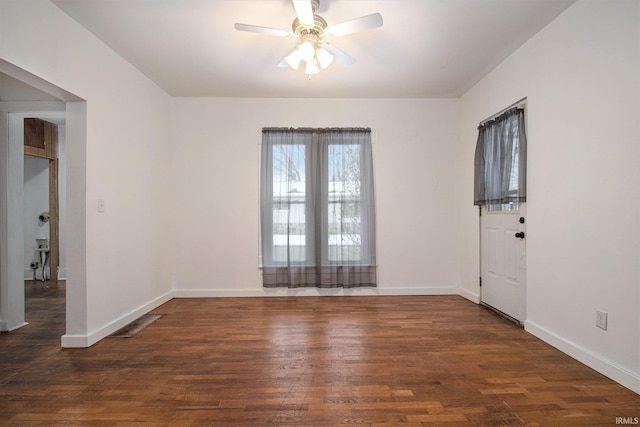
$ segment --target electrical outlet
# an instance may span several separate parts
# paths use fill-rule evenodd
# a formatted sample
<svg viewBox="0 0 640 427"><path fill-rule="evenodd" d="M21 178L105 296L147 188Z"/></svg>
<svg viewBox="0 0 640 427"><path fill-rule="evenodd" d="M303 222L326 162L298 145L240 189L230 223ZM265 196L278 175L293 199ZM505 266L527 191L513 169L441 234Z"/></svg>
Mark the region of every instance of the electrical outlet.
<svg viewBox="0 0 640 427"><path fill-rule="evenodd" d="M105 211L105 200L103 199L99 199L98 202L98 213L104 213Z"/></svg>
<svg viewBox="0 0 640 427"><path fill-rule="evenodd" d="M39 264L38 262L31 262L30 264L30 268L33 269L37 269Z"/></svg>
<svg viewBox="0 0 640 427"><path fill-rule="evenodd" d="M607 330L608 313L605 311L601 310L597 310L596 322L596 326L604 330Z"/></svg>

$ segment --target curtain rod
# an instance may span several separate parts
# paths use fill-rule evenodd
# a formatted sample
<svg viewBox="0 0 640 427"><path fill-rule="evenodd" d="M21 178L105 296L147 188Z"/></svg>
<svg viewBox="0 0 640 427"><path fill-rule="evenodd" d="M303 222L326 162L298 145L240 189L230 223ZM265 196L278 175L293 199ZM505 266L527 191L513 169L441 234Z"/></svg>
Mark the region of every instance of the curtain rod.
<svg viewBox="0 0 640 427"><path fill-rule="evenodd" d="M331 132L344 133L349 133L353 132L358 133L371 133L371 128L348 127L342 128L337 127L323 128L310 128L306 127L302 128L270 127L265 127L262 129L262 133L270 133L274 132L283 133L327 133Z"/></svg>
<svg viewBox="0 0 640 427"><path fill-rule="evenodd" d="M527 97L525 97L521 99L512 104L498 112L483 120L479 123L480 126L491 120L492 120L508 110L515 107L522 109L524 108Z"/></svg>

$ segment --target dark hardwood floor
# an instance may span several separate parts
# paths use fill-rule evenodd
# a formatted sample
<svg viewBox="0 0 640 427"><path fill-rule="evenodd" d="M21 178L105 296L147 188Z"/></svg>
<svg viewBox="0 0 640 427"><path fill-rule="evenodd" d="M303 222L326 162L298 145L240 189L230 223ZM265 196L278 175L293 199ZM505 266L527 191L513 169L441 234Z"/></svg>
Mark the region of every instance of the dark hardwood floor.
<svg viewBox="0 0 640 427"><path fill-rule="evenodd" d="M616 426L616 417L640 417L640 396L579 363L485 309L457 296L435 296L175 299L152 311L164 316L132 338L108 338L87 349L59 349L59 340L64 331L64 319L57 318L64 312L64 282L47 289L29 285L28 311L30 326L0 337L0 425L30 426L73 425L117 426L141 425L164 426L337 426L341 425L388 426L476 425L481 426Z"/></svg>
<svg viewBox="0 0 640 427"><path fill-rule="evenodd" d="M65 295L66 287L64 281L55 282L25 281L25 320L30 324L10 333L0 334L0 423L4 420L3 414L6 398L5 389L12 379L29 371L33 366L37 365L60 352L60 338L65 332Z"/></svg>

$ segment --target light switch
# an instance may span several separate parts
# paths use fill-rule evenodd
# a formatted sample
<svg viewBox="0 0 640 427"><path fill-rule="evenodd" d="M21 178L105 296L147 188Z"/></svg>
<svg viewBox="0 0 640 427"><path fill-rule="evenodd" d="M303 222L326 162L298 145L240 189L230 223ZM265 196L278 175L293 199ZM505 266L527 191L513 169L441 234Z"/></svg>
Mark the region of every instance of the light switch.
<svg viewBox="0 0 640 427"><path fill-rule="evenodd" d="M100 213L104 213L105 211L105 203L104 199L99 199L98 202L98 212Z"/></svg>

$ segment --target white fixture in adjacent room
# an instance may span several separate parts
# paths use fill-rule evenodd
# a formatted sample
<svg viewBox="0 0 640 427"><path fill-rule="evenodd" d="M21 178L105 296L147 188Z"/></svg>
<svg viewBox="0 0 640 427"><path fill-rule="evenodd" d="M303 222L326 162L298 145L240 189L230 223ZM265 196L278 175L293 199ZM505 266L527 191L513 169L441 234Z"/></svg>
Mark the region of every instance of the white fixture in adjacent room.
<svg viewBox="0 0 640 427"><path fill-rule="evenodd" d="M48 277L46 272L49 256L49 238L36 238L36 252L38 252L40 256L41 276L41 281L46 281Z"/></svg>

